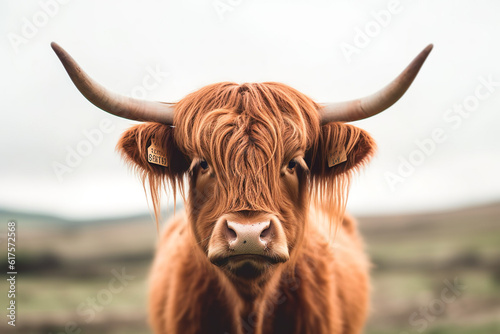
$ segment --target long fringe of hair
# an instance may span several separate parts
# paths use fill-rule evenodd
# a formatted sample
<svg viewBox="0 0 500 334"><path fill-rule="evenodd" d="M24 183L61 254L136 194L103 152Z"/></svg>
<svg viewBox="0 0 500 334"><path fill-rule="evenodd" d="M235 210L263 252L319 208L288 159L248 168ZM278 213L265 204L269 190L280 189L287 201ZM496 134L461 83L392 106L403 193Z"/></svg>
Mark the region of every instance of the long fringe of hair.
<svg viewBox="0 0 500 334"><path fill-rule="evenodd" d="M226 203L225 209L236 211L243 210L263 210L276 212L281 197L278 191L280 171L285 161L294 157L289 155L313 145L319 132L319 120L315 103L294 89L279 83L260 83L238 85L234 83L220 83L207 86L187 96L176 105L175 124L175 138L187 156L205 159L213 169L221 185L215 195L219 197L217 203Z"/></svg>

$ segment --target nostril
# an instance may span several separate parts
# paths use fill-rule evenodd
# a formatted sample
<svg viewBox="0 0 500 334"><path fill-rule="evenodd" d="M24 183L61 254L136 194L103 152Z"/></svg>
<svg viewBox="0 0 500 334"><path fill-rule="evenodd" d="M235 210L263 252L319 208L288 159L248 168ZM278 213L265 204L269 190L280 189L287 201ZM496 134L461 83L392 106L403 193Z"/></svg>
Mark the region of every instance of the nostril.
<svg viewBox="0 0 500 334"><path fill-rule="evenodd" d="M226 223L226 237L228 241L233 241L237 239L237 235L233 228L230 227L228 223Z"/></svg>
<svg viewBox="0 0 500 334"><path fill-rule="evenodd" d="M261 232L260 237L260 239L263 241L270 241L271 237L271 224L270 224Z"/></svg>

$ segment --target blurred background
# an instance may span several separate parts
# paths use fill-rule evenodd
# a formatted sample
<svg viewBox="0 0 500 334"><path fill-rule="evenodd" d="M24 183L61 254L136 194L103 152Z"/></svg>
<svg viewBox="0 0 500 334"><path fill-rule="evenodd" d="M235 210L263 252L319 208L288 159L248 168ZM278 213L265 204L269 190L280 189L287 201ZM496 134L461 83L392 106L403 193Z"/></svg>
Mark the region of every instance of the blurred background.
<svg viewBox="0 0 500 334"><path fill-rule="evenodd" d="M168 1L24 0L5 0L0 5L0 52L2 121L0 125L0 241L2 264L7 262L7 222L17 220L17 327L8 326L4 315L0 327L1 333L147 333L147 276L158 234L140 181L120 159L114 148L122 132L134 123L109 115L89 104L74 87L49 45L54 40L66 49L93 78L114 91L135 97L172 102L207 84L222 81L249 82L276 81L286 83L320 102L347 100L372 93L388 83L430 42L435 47L410 89L398 103L377 117L353 123L369 132L378 143L378 154L354 181L347 209L358 218L373 264L372 312L365 333L455 333L500 333L500 133L500 40L499 1L432 1L428 0L314 1L212 0ZM1 281L0 309L6 310L8 285ZM163 209L165 218L174 211L166 195Z"/></svg>

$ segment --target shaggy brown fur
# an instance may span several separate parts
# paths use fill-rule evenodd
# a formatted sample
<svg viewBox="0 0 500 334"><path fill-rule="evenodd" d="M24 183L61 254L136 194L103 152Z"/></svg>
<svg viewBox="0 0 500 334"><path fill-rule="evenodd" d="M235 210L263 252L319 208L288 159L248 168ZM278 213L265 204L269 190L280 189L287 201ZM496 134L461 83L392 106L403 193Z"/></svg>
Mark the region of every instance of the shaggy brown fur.
<svg viewBox="0 0 500 334"><path fill-rule="evenodd" d="M160 195L168 185L186 195L186 214L177 215L168 225L160 241L151 274L150 319L155 333L218 333L243 334L288 333L343 334L360 332L365 318L368 298L368 264L354 221L344 214L350 175L366 162L373 153L375 145L368 133L353 126L341 123L320 124L320 106L298 91L280 83L245 84L220 83L207 86L189 95L176 104L174 127L155 123L146 123L135 126L124 134L118 145L126 160L132 164L149 188L155 212L158 218ZM263 213L275 215L283 226L291 259L285 263L270 265L263 275L252 279L238 276L211 263L206 257L215 222L222 216L229 213L248 215ZM148 164L147 149L153 138L167 153L168 167ZM333 167L328 167L328 155L342 148L347 152L347 161ZM206 162L209 168L199 167ZM297 165L288 165L292 159Z"/></svg>

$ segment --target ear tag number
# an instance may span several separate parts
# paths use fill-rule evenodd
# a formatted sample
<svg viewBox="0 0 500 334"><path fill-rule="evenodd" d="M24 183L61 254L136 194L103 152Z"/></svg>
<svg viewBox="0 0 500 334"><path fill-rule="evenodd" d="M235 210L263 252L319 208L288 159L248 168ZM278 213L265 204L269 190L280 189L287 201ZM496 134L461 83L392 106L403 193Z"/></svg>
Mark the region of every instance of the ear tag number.
<svg viewBox="0 0 500 334"><path fill-rule="evenodd" d="M154 138L151 142L151 144L148 148L148 162L150 163L168 167L167 158L166 152L155 143Z"/></svg>
<svg viewBox="0 0 500 334"><path fill-rule="evenodd" d="M328 155L328 166L331 167L347 161L347 157L345 149L343 145L332 152Z"/></svg>

